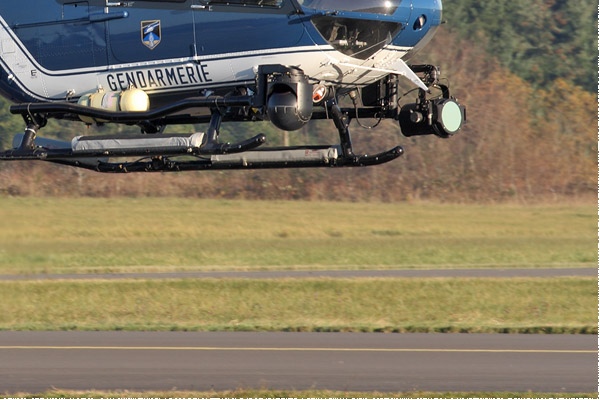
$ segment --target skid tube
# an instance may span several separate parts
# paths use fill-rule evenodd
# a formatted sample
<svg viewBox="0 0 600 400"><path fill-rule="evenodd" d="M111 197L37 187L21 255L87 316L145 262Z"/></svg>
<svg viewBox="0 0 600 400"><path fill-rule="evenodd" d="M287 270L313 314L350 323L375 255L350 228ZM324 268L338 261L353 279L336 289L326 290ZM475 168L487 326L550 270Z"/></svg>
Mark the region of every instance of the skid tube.
<svg viewBox="0 0 600 400"><path fill-rule="evenodd" d="M99 162L94 165L84 163L73 160L52 160L56 163L84 168L105 173L160 172L195 171L210 170L246 170L269 169L336 167L361 167L378 165L394 160L403 154L403 148L397 147L377 155L353 157L349 159L344 157L330 158L325 155L337 150L337 146L329 148L323 147L308 147L278 149L274 148L251 152L245 156L237 158L222 159L215 157L181 161L162 156L130 162L122 163ZM313 157L289 159L299 152L306 154L312 153Z"/></svg>

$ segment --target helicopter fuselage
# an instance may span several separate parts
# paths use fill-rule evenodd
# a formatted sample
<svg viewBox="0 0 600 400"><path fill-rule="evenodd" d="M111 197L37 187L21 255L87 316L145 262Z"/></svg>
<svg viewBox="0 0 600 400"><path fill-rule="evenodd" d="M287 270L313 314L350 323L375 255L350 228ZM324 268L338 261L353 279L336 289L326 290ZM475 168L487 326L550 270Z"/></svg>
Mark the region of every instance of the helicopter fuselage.
<svg viewBox="0 0 600 400"><path fill-rule="evenodd" d="M29 0L26 8L18 0L3 0L0 4L0 91L15 102L29 102L73 100L102 88L107 91L118 92L134 87L144 90L159 105L177 98L214 92L219 89L254 85L257 65L279 64L300 67L313 83L325 82L341 88L365 85L379 79L426 42L441 22L441 2L437 0L356 1L330 0L211 1L207 0L144 1L72 0Z"/></svg>
<svg viewBox="0 0 600 400"><path fill-rule="evenodd" d="M19 0L0 1L0 93L16 103L9 110L23 117L26 127L24 133L15 137L12 149L0 153L0 160L43 160L104 172L163 171L321 167L357 167L382 164L397 158L404 152L400 145L378 154L355 155L349 129L351 120L369 119L397 121L404 136L435 135L446 139L459 131L466 118L465 108L451 96L448 86L439 82L439 68L432 65L410 65L405 62L429 41L441 23L442 0L28 0L26 8ZM268 121L281 131L295 131L318 119L332 119L340 137L339 145L266 147L265 133L233 143L219 141L220 123ZM76 137L69 143L36 137L49 119L77 121L90 125L112 123L139 126L142 136ZM168 125L209 124L205 133L162 135ZM411 104L399 93L401 76L414 85L418 94Z"/></svg>

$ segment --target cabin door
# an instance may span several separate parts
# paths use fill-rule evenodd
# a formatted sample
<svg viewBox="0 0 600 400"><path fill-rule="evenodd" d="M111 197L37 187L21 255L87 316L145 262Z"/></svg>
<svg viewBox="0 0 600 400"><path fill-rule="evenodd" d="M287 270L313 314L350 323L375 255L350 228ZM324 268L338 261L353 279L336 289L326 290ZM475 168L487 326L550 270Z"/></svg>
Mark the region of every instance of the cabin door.
<svg viewBox="0 0 600 400"><path fill-rule="evenodd" d="M115 19L108 21L109 52L110 64L114 65L136 63L147 63L186 59L194 55L194 39L192 17L191 0L169 1L143 1L139 0L134 2L110 2L107 8L110 13L126 12L128 17Z"/></svg>

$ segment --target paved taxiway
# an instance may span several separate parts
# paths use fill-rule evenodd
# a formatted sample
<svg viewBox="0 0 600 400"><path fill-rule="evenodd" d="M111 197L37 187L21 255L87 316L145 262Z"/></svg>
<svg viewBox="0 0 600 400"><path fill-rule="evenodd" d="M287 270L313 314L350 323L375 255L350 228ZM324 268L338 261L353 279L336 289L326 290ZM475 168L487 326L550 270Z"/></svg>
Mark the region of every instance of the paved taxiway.
<svg viewBox="0 0 600 400"><path fill-rule="evenodd" d="M426 334L285 333L127 332L0 332L0 393L37 392L52 388L79 390L223 390L241 388L304 389L324 389L358 391L399 391L420 390L443 391L505 391L596 392L598 387L597 336L591 335Z"/></svg>

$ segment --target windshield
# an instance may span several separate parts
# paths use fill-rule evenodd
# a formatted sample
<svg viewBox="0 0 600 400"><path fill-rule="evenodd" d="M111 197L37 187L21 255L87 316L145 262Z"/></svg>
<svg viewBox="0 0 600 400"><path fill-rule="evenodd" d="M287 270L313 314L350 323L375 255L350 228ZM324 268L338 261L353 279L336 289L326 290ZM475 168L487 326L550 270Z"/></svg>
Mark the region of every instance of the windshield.
<svg viewBox="0 0 600 400"><path fill-rule="evenodd" d="M393 14L400 4L402 0L298 0L303 7L321 10L334 11L332 10L345 11L363 12L370 13L385 14L389 15Z"/></svg>

